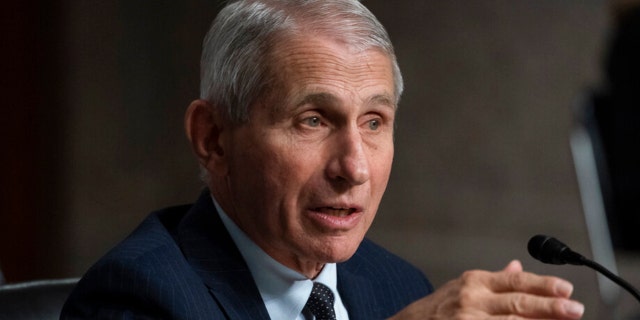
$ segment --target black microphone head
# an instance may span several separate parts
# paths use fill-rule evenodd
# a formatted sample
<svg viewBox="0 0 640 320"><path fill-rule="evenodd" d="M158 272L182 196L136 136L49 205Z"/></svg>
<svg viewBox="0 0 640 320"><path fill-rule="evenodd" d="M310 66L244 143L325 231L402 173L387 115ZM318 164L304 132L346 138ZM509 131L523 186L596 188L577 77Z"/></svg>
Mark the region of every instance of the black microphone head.
<svg viewBox="0 0 640 320"><path fill-rule="evenodd" d="M530 255L534 258L544 263L560 265L566 264L568 263L578 265L583 264L584 257L574 252L566 245L555 238L543 235L536 235L529 240L527 248Z"/></svg>

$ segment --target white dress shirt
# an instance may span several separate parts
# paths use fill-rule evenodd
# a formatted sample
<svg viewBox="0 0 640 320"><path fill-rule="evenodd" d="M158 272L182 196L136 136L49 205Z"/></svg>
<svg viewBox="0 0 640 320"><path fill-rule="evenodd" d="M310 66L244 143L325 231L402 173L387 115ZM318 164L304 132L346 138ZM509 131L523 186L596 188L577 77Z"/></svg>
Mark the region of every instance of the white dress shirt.
<svg viewBox="0 0 640 320"><path fill-rule="evenodd" d="M314 281L321 282L331 289L335 297L334 307L337 320L348 320L348 315L337 289L337 271L335 263L326 264L316 279L312 281L305 276L283 265L269 256L244 233L225 213L214 198L211 197L222 221L242 255L250 270L271 319L284 320L313 320L314 318L304 307L310 295Z"/></svg>

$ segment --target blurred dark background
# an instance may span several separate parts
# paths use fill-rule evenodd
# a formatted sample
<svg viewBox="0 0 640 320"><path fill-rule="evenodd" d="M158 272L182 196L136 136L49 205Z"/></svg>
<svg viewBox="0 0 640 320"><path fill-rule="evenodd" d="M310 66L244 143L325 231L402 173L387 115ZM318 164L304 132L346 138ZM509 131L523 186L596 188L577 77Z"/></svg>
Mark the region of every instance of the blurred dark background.
<svg viewBox="0 0 640 320"><path fill-rule="evenodd" d="M395 161L391 181L370 236L420 267L438 285L470 268L501 269L512 258L521 259L529 270L563 276L576 283L576 297L587 303L588 319L600 319L605 306L598 300L596 274L583 268L544 266L528 257L525 244L534 233L553 234L587 255L591 250L569 140L576 121L575 99L586 92L592 93L597 101L621 99L620 91L633 97L626 108L638 110L636 90L619 90L612 79L628 68L611 58L619 24L637 1L572 0L504 1L403 1L363 0L387 28L394 42L407 87L399 112ZM36 279L79 276L98 258L130 232L150 211L166 206L194 201L200 188L197 166L182 131L183 114L189 102L198 96L198 74L201 40L221 5L219 1L64 0L55 2L34 0L4 4L2 12L2 157L0 217L0 267L8 282ZM622 231L614 231L620 273L640 286L639 260L629 244L638 244L637 236L624 240ZM609 156L610 170L616 170L618 161L637 173L637 156ZM622 120L637 128L638 119L618 114L616 123L603 130L604 134L630 136L615 129ZM622 224L609 220L616 229L638 219L638 206L633 202ZM637 82L637 52L625 59L635 64L634 75ZM626 180L627 188L633 192L635 180Z"/></svg>

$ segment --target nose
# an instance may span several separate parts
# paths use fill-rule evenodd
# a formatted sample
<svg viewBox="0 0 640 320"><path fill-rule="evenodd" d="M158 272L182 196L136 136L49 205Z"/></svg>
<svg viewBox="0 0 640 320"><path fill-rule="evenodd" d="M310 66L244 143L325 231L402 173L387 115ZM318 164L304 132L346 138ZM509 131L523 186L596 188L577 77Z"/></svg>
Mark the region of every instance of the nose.
<svg viewBox="0 0 640 320"><path fill-rule="evenodd" d="M335 139L332 139L335 143L331 145L329 150L331 157L327 167L327 175L333 181L345 183L351 185L359 185L363 184L369 180L370 174L369 161L364 143L361 135L358 129L350 127L351 128L344 128L336 133Z"/></svg>

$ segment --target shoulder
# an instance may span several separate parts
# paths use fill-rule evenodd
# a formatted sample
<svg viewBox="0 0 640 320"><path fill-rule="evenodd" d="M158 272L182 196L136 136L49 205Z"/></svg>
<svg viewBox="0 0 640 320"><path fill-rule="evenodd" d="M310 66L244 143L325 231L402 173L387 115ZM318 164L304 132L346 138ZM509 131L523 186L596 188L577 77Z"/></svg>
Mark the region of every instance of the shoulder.
<svg viewBox="0 0 640 320"><path fill-rule="evenodd" d="M430 283L421 271L406 261L369 240L365 239L351 258L344 262L338 264L338 289L345 305L354 319L384 319L396 313L411 303L431 293L433 289Z"/></svg>
<svg viewBox="0 0 640 320"><path fill-rule="evenodd" d="M351 272L365 277L378 288L380 292L392 292L401 287L410 297L410 299L419 298L431 293L433 289L432 285L425 276L423 272L405 260L387 250L368 239L364 239L356 252L351 259L341 264L343 268Z"/></svg>
<svg viewBox="0 0 640 320"><path fill-rule="evenodd" d="M179 223L190 209L192 205L183 205L168 208L153 212L124 240L111 250L107 254L103 259L143 259L149 256L150 253L158 249L177 248L175 237Z"/></svg>
<svg viewBox="0 0 640 320"><path fill-rule="evenodd" d="M126 314L143 314L150 317L197 318L197 310L189 310L192 305L200 303L206 305L210 298L206 287L187 262L174 238L179 223L191 206L178 206L151 213L134 232L91 267L80 281L68 299L63 311L63 318L90 318L95 315L127 319Z"/></svg>
<svg viewBox="0 0 640 320"><path fill-rule="evenodd" d="M400 273L405 275L410 278L416 277L419 278L425 278L422 272L417 268L405 260L368 239L365 238L352 258L347 262L356 265L372 267L372 272L387 274L388 273Z"/></svg>
<svg viewBox="0 0 640 320"><path fill-rule="evenodd" d="M103 257L88 271L87 276L97 272L103 272L112 273L125 266L135 269L142 269L148 271L175 267L179 267L179 265L168 264L159 262L170 259L173 261L182 262L180 250L175 240L177 226L190 207L190 205L171 207L151 213L129 236L112 249Z"/></svg>

